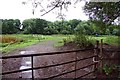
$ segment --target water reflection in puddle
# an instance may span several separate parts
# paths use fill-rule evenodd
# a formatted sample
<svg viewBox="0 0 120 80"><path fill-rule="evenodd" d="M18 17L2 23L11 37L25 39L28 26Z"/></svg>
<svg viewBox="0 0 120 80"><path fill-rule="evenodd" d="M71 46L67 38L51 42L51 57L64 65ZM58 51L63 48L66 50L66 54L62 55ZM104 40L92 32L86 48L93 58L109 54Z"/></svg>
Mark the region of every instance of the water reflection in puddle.
<svg viewBox="0 0 120 80"><path fill-rule="evenodd" d="M20 54L25 54L26 51L21 51Z"/></svg>
<svg viewBox="0 0 120 80"><path fill-rule="evenodd" d="M19 69L21 70L31 68L31 58L29 57L24 57L22 58L21 67ZM31 78L32 70L30 70L21 72L22 73L21 76L23 78ZM19 53L23 55L24 54L32 54L36 52L32 51L22 51Z"/></svg>
<svg viewBox="0 0 120 80"><path fill-rule="evenodd" d="M21 65L20 70L24 69L31 68L30 66L22 66ZM31 70L26 71L22 72L22 73L31 72L33 71Z"/></svg>
<svg viewBox="0 0 120 80"><path fill-rule="evenodd" d="M32 54L36 51L21 51L20 54Z"/></svg>
<svg viewBox="0 0 120 80"><path fill-rule="evenodd" d="M32 65L31 61L31 57L23 57L21 63L21 67L19 69L21 70L31 68L31 63ZM20 73L22 74L18 75L22 78L32 78L32 70L27 70L29 71L24 71ZM24 50L19 53L19 54L23 55L30 54L35 54L37 52L30 50L31 51L26 51ZM38 73L35 69L34 71L34 77L37 78L39 77ZM34 58L35 60L35 57ZM34 64L33 63L33 65L34 65Z"/></svg>
<svg viewBox="0 0 120 80"><path fill-rule="evenodd" d="M24 63L28 64L32 64L31 63L30 61L28 61Z"/></svg>

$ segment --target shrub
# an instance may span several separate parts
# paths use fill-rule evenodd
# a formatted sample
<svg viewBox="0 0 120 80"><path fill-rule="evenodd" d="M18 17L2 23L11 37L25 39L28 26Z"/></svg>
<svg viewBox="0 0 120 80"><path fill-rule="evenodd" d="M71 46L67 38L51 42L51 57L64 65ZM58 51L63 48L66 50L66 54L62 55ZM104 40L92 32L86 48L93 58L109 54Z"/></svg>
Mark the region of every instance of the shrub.
<svg viewBox="0 0 120 80"><path fill-rule="evenodd" d="M67 38L63 38L63 41L64 45L68 43L73 41L73 38L71 36L67 36Z"/></svg>
<svg viewBox="0 0 120 80"><path fill-rule="evenodd" d="M104 65L103 69L106 75L108 75L113 71L113 67L112 66Z"/></svg>
<svg viewBox="0 0 120 80"><path fill-rule="evenodd" d="M75 37L74 40L76 44L77 42L78 46L78 47L82 48L86 48L94 45L92 44L91 40L93 39L89 39L91 38L83 34L79 33L77 33L76 35L75 33Z"/></svg>

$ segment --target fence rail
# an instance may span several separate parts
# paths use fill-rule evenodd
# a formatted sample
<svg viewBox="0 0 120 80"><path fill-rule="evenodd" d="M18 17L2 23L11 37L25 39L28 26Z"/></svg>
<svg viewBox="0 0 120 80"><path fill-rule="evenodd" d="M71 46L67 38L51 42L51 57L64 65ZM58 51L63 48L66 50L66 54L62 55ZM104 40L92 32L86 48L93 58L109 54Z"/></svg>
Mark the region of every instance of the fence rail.
<svg viewBox="0 0 120 80"><path fill-rule="evenodd" d="M51 65L40 67L36 67L24 69L18 70L7 72L3 72L2 75L14 73L25 71L26 71L30 70L35 69L33 70L45 68L58 66L67 64L80 61L92 58L97 56L98 55L93 55L95 56L92 56L84 58L77 60L70 61L58 64Z"/></svg>
<svg viewBox="0 0 120 80"><path fill-rule="evenodd" d="M104 49L103 47L103 51L108 52L120 52L120 50L108 49Z"/></svg>
<svg viewBox="0 0 120 80"><path fill-rule="evenodd" d="M96 64L97 63L93 63L86 66L82 67L81 68L70 71L60 74L47 78L44 79L50 79L61 76L62 75L63 75L77 71L82 69ZM84 76L83 74L82 76Z"/></svg>
<svg viewBox="0 0 120 80"><path fill-rule="evenodd" d="M33 67L33 57L38 56L52 55L65 54L69 53L78 52L89 50L93 50L97 48L88 48L90 49L86 49L74 50L69 51L55 52L43 53L29 54L25 55L21 55L7 56L0 57L0 59L5 59L16 58L31 57L31 68L24 69L20 70L16 70L8 71L0 73L0 75L4 75L9 74L21 72L25 71L32 70L32 75L31 73L32 77L32 80L34 80L34 71L33 70L41 69L46 68L58 66L68 64L76 62L75 63L75 64L80 61L88 59L95 57L97 57L97 55L89 56L91 57L86 57L81 59L77 59L77 58L74 60L66 62L55 64L46 66L38 67ZM81 69L91 66L95 65L98 63L94 63L87 65L78 69L75 69L71 71L65 72L61 74L55 75L44 79L49 79L64 75L70 73L75 72Z"/></svg>
<svg viewBox="0 0 120 80"><path fill-rule="evenodd" d="M4 59L15 58L20 58L25 57L38 56L42 56L49 55L62 54L66 54L74 52L78 52L83 51L97 49L95 48L88 48L90 49L85 49L73 50L63 51L59 52L55 52L43 53L30 54L20 55L8 56L6 56L0 57L0 59Z"/></svg>

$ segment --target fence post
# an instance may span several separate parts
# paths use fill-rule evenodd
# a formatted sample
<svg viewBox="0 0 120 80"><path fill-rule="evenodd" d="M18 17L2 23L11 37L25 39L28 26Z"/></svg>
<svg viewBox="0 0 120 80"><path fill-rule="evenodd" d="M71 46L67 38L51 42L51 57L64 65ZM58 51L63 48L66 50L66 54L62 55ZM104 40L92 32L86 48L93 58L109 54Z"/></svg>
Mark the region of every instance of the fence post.
<svg viewBox="0 0 120 80"><path fill-rule="evenodd" d="M77 61L75 61L75 79L76 77L76 71L77 65ZM75 60L77 60L77 51L75 54Z"/></svg>
<svg viewBox="0 0 120 80"><path fill-rule="evenodd" d="M93 66L95 73L94 75L97 76L96 70L98 69L98 65L99 59L98 60L99 56L98 58L99 52L99 41L97 39L94 51L94 54L98 56L94 57L93 58L93 62L96 63L98 63Z"/></svg>
<svg viewBox="0 0 120 80"><path fill-rule="evenodd" d="M34 75L33 64L33 56L31 56L31 62L32 74L32 80L34 80Z"/></svg>
<svg viewBox="0 0 120 80"><path fill-rule="evenodd" d="M101 71L102 73L103 63L103 39L101 39L100 46L100 65Z"/></svg>

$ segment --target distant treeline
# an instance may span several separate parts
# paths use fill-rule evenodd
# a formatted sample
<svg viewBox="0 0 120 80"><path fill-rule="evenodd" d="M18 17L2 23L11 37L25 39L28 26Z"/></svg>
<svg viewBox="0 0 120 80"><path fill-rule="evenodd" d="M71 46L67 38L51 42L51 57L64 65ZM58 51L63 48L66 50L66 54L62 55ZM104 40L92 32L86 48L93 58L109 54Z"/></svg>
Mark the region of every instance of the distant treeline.
<svg viewBox="0 0 120 80"><path fill-rule="evenodd" d="M3 30L1 31L0 32L3 34L21 34L19 33L26 34L42 34L46 35L55 34L73 34L77 32L82 32L83 34L92 35L96 34L105 35L120 35L120 25L103 25L98 26L99 23L100 25L100 22L94 21L83 21L75 19L67 21L63 20L61 21L57 21L53 22L47 21L43 19L35 18L37 19L27 19L25 20L21 23L19 19L0 19L0 30Z"/></svg>

